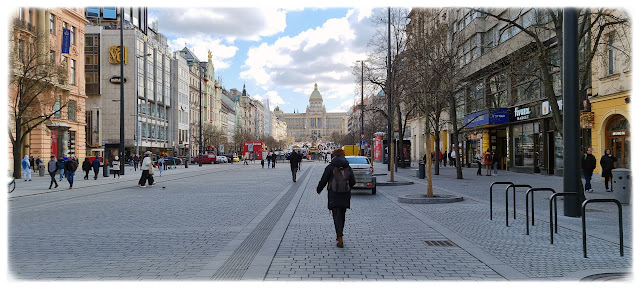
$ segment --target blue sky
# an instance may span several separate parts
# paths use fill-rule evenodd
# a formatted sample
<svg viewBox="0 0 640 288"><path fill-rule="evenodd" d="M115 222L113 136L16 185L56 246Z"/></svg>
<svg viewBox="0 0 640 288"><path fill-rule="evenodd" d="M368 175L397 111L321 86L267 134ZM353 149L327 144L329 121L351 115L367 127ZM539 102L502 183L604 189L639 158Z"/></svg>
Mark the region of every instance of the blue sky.
<svg viewBox="0 0 640 288"><path fill-rule="evenodd" d="M366 58L367 44L375 31L369 19L372 9L336 8L298 8L292 9L270 8L218 8L214 7L196 8L150 8L150 18L158 21L160 32L167 36L171 50L182 49L186 44L202 61L206 61L208 49L212 51L216 77L221 77L223 86L228 90L235 88L240 90L245 82L249 94L265 103L268 98L273 109L277 103L285 112L304 111L308 103L308 99L316 82L324 98L327 111L346 111L353 102L359 89L351 68L357 60Z"/></svg>

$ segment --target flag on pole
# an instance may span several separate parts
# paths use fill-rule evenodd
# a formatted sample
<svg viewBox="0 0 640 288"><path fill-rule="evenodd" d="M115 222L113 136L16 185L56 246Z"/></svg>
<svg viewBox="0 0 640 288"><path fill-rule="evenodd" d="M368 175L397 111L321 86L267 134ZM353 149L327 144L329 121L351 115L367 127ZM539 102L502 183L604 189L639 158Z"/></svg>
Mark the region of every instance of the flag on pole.
<svg viewBox="0 0 640 288"><path fill-rule="evenodd" d="M62 48L62 54L69 54L70 40L70 30L68 29L63 29L63 34L62 45L61 50Z"/></svg>

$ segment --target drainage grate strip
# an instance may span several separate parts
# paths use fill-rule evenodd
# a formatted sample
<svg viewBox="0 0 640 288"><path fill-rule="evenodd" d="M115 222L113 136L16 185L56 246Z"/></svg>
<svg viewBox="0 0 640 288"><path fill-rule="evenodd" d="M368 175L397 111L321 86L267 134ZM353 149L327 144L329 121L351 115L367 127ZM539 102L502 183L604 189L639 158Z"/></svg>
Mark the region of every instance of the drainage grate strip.
<svg viewBox="0 0 640 288"><path fill-rule="evenodd" d="M453 242L449 240L426 240L428 241L424 241L424 242L426 246L445 247L460 247Z"/></svg>
<svg viewBox="0 0 640 288"><path fill-rule="evenodd" d="M301 183L298 185L293 185L290 189L278 202L265 217L232 254L225 262L220 269L211 278L211 280L240 280L259 251L273 228L282 215L293 198ZM302 179L308 174L311 169L307 169L298 179Z"/></svg>

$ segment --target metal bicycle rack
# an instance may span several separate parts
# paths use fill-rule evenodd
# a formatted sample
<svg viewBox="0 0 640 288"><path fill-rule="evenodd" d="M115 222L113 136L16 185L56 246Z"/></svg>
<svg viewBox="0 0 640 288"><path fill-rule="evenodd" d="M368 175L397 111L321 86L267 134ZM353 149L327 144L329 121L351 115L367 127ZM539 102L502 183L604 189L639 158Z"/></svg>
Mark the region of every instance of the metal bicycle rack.
<svg viewBox="0 0 640 288"><path fill-rule="evenodd" d="M592 202L611 202L616 203L618 207L619 221L619 228L620 256L622 257L624 256L623 247L623 237L622 214L622 209L621 204L618 200L614 199L590 199L584 201L582 205L582 221L583 243L583 248L584 258L589 258L587 257L586 236L586 223L585 219L586 205Z"/></svg>
<svg viewBox="0 0 640 288"><path fill-rule="evenodd" d="M526 235L529 235L530 230L529 227L529 194L531 194L531 225L534 226L535 217L534 214L534 193L532 192L539 191L550 191L554 193L555 194L556 193L554 189L548 188L532 188L528 190L527 191L525 196L526 198ZM515 199L514 197L514 201L515 203Z"/></svg>
<svg viewBox="0 0 640 288"><path fill-rule="evenodd" d="M493 182L490 187L490 220L492 220L492 206L493 208L492 201L493 197L492 194L492 190L494 185L499 185L497 184L504 185L514 185L514 183L510 182Z"/></svg>
<svg viewBox="0 0 640 288"><path fill-rule="evenodd" d="M553 229L554 224L554 220L553 218L555 212L555 233L557 233L557 202L557 198L555 197L562 196L568 196L577 195L577 193L573 192L558 192L560 193L555 193L550 197L549 201L550 221L549 220L550 226L550 238L551 244L553 244L553 240L554 228ZM554 205L553 210L552 209L552 205L553 207Z"/></svg>
<svg viewBox="0 0 640 288"><path fill-rule="evenodd" d="M508 216L509 213L508 208L508 192L509 188L513 188L513 205L514 219L516 219L516 188L523 188L527 187L529 188L533 188L532 186L524 184L520 184L516 185L517 184L510 184L505 190L505 198L506 218L506 224L507 228L509 226L508 221L509 217Z"/></svg>

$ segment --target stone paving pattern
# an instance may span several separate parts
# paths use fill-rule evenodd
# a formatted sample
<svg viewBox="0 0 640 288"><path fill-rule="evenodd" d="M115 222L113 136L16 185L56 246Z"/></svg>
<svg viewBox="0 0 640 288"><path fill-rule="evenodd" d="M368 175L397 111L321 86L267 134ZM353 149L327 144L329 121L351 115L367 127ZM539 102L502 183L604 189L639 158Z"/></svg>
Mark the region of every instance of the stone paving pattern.
<svg viewBox="0 0 640 288"><path fill-rule="evenodd" d="M524 190L518 192L516 220L510 219L510 227L504 227L504 188L494 190L494 221L489 221L488 188L492 181L525 182L535 187L550 186L560 192L563 180L559 177L501 172L498 177L475 176L475 169L464 168L465 180L455 180L453 168L444 168L434 179L435 193L462 195L466 200L456 203L431 205L398 203L397 198L404 195L426 193L425 180L417 179L412 169L399 169L398 180L415 181L415 185L378 187L378 195L371 195L370 190L354 190L345 226L345 248L336 248L333 222L327 206L326 189L320 196L314 192L325 163L305 162L296 185L291 182L289 164L278 162L276 169L261 168L258 162L247 166L240 163L183 167L165 171L162 177L156 176L157 186L147 188L135 187L140 174L132 171L119 180L101 177L96 181L76 177L75 189L69 190L65 180L57 190L48 190L48 177L35 177L33 182L19 182L16 191L9 195L8 266L10 275L19 280L194 280L211 279L226 280L253 279L273 281L308 280L382 281L389 280L579 280L589 275L630 272L632 264L632 205L624 205L625 257L619 257L616 205L594 203L588 214L588 258L582 258L581 219L562 216L562 201L559 201L559 234L555 234L555 244L549 244L548 192L535 194L536 225L531 227L531 235L525 235ZM250 262L249 268L266 267L258 276L240 270L225 274L217 261L231 259L234 254L245 262ZM426 246L425 241L449 240L458 245L451 247ZM255 244L254 254L243 254L240 249L244 242ZM596 192L587 197L608 198L610 193ZM386 165L376 164L376 173L386 173ZM381 175L378 181L386 181L390 175ZM270 249L274 251L268 258L264 252ZM596 179L594 187L604 186ZM256 225L264 220L270 225Z"/></svg>

